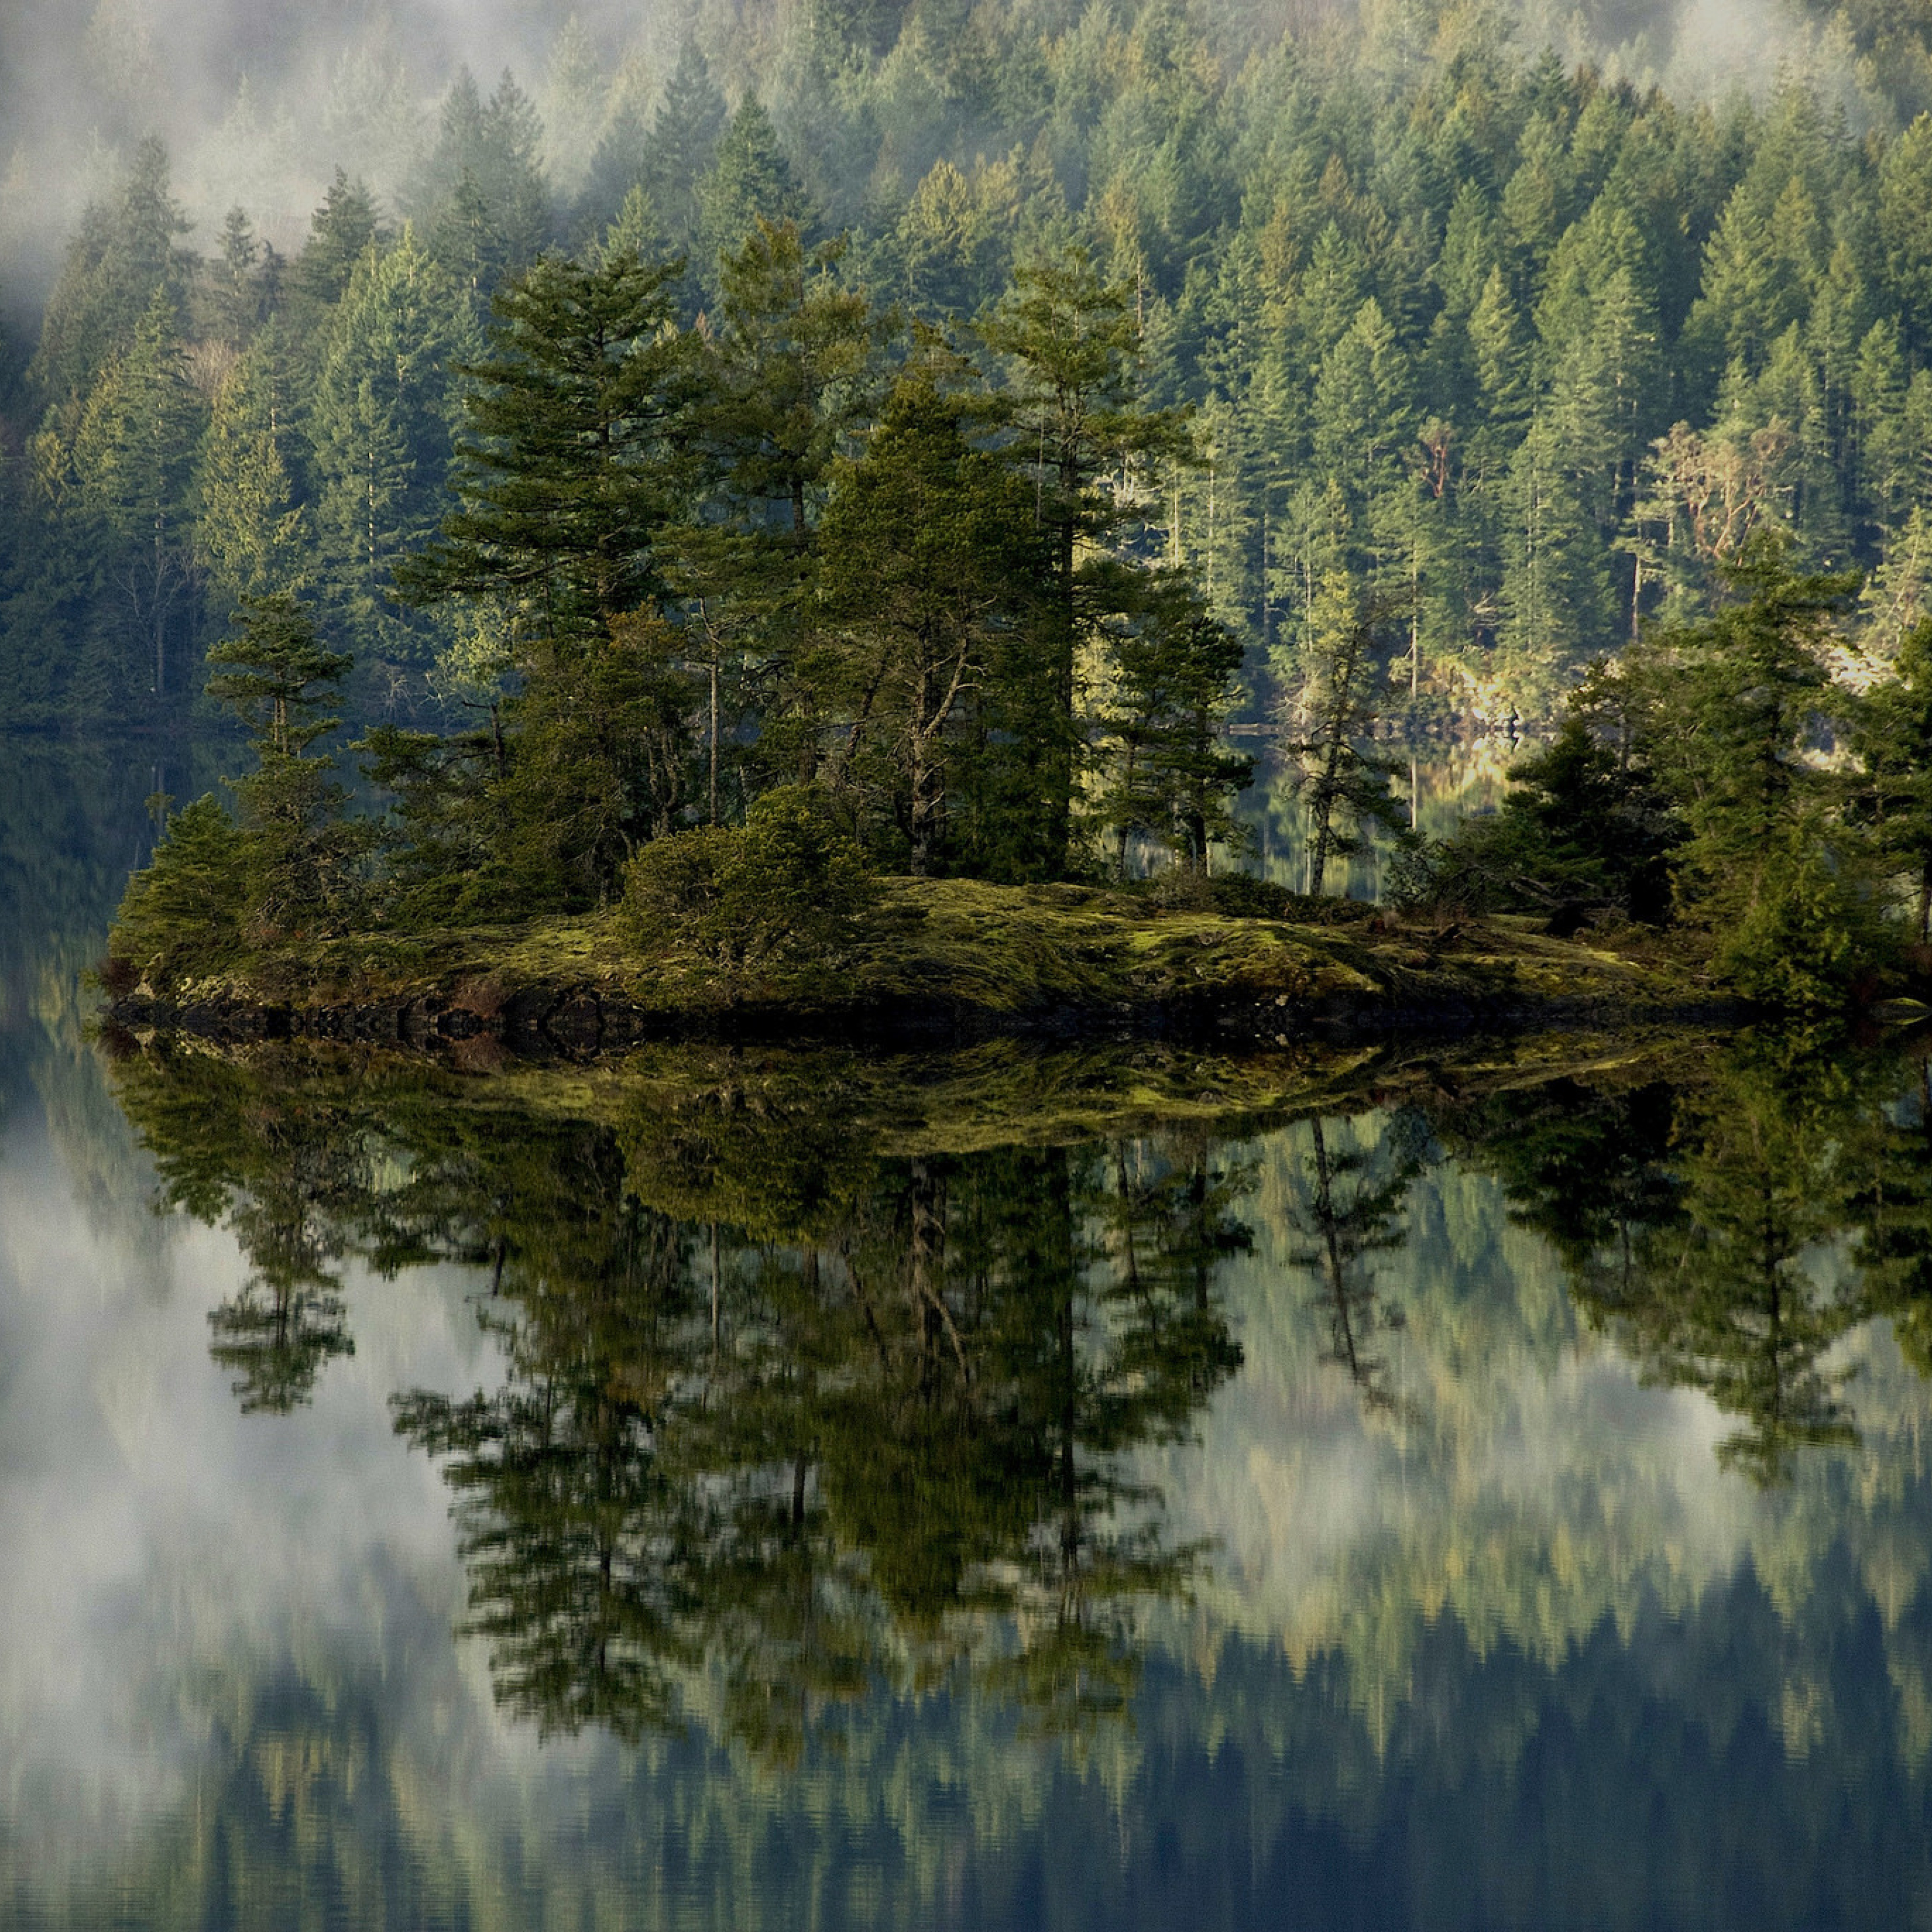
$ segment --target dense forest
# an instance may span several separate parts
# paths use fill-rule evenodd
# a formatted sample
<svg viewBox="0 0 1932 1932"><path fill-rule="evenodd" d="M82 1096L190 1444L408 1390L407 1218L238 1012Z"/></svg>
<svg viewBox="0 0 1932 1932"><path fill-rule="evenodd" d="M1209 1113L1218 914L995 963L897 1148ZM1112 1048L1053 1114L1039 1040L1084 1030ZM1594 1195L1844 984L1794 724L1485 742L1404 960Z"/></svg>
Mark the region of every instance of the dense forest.
<svg viewBox="0 0 1932 1932"><path fill-rule="evenodd" d="M649 911L686 913L729 897L728 873L806 878L835 908L842 850L878 868L1016 880L1127 872L1136 841L1166 846L1184 872L1232 832L1230 800L1252 769L1222 733L1243 710L1280 722L1316 826L1311 890L1370 820L1401 830L1376 734L1553 718L1594 662L1675 638L1609 735L1636 749L1657 811L1650 886L1608 896L1642 917L1753 854L1739 916L1912 880L1928 910L1912 760L1884 748L1914 716L1932 520L1932 122L1881 31L1834 16L1814 70L1714 100L1568 64L1501 15L1449 8L1373 10L1282 31L1152 4L1064 17L817 12L765 40L700 17L657 70L604 57L580 25L560 30L536 92L460 73L413 138L336 115L340 157L296 244L278 248L245 206L200 253L172 185L167 149L151 136L85 212L11 388L0 701L14 722L178 718L208 688L255 730L261 770L242 785L243 846L210 802L176 821L184 898L164 920L245 937L375 916L388 922L605 904L629 880ZM393 802L380 833L307 753L346 718L362 731L352 779ZM1775 715L1738 723L1759 640L1780 652ZM1811 751L1868 737L1851 800L1816 782ZM1848 921L1780 912L1758 937L1761 958ZM1856 718L1838 692L1902 688L1898 718ZM1775 808L1752 815L1752 760L1774 772ZM1723 826L1700 820L1714 785L1738 793ZM626 872L674 832L715 835Z"/></svg>
<svg viewBox="0 0 1932 1932"><path fill-rule="evenodd" d="M149 141L80 223L10 398L0 694L13 720L138 718L198 689L200 657L243 592L302 588L358 665L358 710L406 718L445 714L482 649L472 618L392 603L392 574L438 527L492 292L548 248L596 251L617 228L648 260L682 259L665 311L742 382L771 350L721 268L763 217L796 224L833 333L801 444L793 512L816 532L834 475L885 407L914 323L986 316L1026 266L1084 246L1100 284L1124 292L1144 406L1189 411L1186 431L1119 464L1132 528L1102 532L1190 568L1212 611L1246 647L1256 690L1290 682L1335 572L1405 605L1382 648L1424 715L1491 722L1544 713L1580 664L1650 616L1694 610L1720 561L1760 524L1789 529L1804 563L1872 572L1852 648L1882 664L1916 610L1924 571L1932 290L1924 266L1932 145L1897 23L1836 26L1876 52L1822 92L1791 76L1759 99L1674 100L1536 53L1493 14L1432 8L1277 35L1154 4L1064 11L822 9L782 34L741 37L716 73L690 38L656 71L608 58L574 24L559 34L536 90L459 76L415 138L338 103L329 182L298 249L267 246L247 207L191 235L171 190L166 151ZM684 480L683 513L706 521L776 503L740 458ZM978 377L1002 386L1009 344L962 334ZM689 583L656 586L674 623L704 602Z"/></svg>

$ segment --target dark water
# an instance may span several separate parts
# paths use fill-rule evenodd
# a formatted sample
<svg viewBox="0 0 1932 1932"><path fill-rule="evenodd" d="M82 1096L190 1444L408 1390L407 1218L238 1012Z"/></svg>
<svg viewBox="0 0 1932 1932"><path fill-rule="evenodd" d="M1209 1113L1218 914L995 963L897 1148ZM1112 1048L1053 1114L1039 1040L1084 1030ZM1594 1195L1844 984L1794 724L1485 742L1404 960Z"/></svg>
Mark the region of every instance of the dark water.
<svg viewBox="0 0 1932 1932"><path fill-rule="evenodd" d="M1203 1064L1165 1052L1040 1060L995 1049L944 1065L662 1054L616 1078L569 1068L407 1069L329 1056L249 1061L86 1042L79 979L143 830L152 757L8 746L0 781L0 1921L25 1926L1893 1927L1932 1919L1931 1141L1912 1044L1781 1037Z"/></svg>

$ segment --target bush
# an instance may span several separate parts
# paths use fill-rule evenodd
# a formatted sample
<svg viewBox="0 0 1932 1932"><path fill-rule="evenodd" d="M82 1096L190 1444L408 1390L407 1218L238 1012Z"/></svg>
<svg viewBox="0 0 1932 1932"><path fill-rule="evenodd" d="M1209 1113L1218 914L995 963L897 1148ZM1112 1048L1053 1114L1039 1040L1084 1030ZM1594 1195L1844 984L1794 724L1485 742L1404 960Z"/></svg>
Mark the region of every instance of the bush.
<svg viewBox="0 0 1932 1932"><path fill-rule="evenodd" d="M1670 910L1671 853L1682 836L1682 828L1643 773L1626 766L1574 716L1551 743L1512 769L1508 796L1499 812L1469 818L1445 841L1422 841L1396 855L1385 880L1385 896L1402 909L1441 914L1551 913L1568 908L1612 913L1648 923L1662 923Z"/></svg>
<svg viewBox="0 0 1932 1932"><path fill-rule="evenodd" d="M1844 1007L1853 996L1854 988L1896 946L1896 936L1885 924L1870 900L1832 871L1816 852L1802 851L1785 858L1770 870L1756 900L1724 938L1714 961L1719 974L1744 998L1790 1010L1815 1011Z"/></svg>
<svg viewBox="0 0 1932 1932"><path fill-rule="evenodd" d="M625 908L638 940L650 948L670 941L694 947L733 973L768 964L830 959L854 937L856 922L873 902L877 891L856 845L830 822L818 794L806 787L791 787L769 794L753 806L742 829L709 828L675 834L647 844L628 868Z"/></svg>
<svg viewBox="0 0 1932 1932"><path fill-rule="evenodd" d="M241 923L247 899L247 855L244 836L213 796L206 796L174 814L148 866L134 874L122 904L110 941L113 956L148 984L157 994L167 994L182 976L223 964L241 947Z"/></svg>
<svg viewBox="0 0 1932 1932"><path fill-rule="evenodd" d="M1226 916L1282 920L1293 915L1293 896L1286 888L1247 874L1231 874L1214 877L1208 884L1214 909Z"/></svg>

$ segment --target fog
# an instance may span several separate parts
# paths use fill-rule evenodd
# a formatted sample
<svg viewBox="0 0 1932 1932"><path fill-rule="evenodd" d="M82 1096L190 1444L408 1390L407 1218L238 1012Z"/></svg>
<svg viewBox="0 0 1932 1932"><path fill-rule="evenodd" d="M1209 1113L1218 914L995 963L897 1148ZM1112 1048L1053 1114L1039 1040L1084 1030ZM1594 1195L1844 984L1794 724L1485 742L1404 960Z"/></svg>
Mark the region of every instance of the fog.
<svg viewBox="0 0 1932 1932"><path fill-rule="evenodd" d="M581 0L530 6L502 0L328 0L272 9L240 0L16 0L0 11L0 298L18 322L29 322L80 208L110 184L137 140L158 132L170 146L177 190L203 247L228 207L244 206L262 232L286 251L299 245L309 212L338 164L392 197L434 124L435 104L461 64L488 86L507 67L534 99L545 123L552 176L565 183L584 166L616 94L647 106L683 38L694 34L731 96L757 83L783 108L784 52L808 26L809 0ZM1798 0L1509 0L1515 37L1526 51L1551 45L1568 61L1594 60L1614 76L1688 94L1767 86L1790 70L1857 94L1849 43L1802 16ZM1224 73L1285 35L1315 32L1341 0L1232 0L1210 15L1225 45ZM1384 36L1424 46L1440 10L1420 0L1359 0ZM1076 0L1030 0L1046 28L1070 24L1082 10Z"/></svg>

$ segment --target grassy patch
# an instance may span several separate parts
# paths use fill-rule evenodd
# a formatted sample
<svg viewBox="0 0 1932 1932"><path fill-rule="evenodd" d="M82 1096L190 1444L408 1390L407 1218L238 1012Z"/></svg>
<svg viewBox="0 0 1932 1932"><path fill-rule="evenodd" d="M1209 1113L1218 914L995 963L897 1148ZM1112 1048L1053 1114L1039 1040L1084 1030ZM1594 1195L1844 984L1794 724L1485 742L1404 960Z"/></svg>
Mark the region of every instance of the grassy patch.
<svg viewBox="0 0 1932 1932"><path fill-rule="evenodd" d="M260 952L178 989L179 998L271 1000L303 1006L378 1004L435 995L484 1012L528 989L592 988L667 1018L794 1015L802 1021L916 1006L1012 1019L1061 1011L1130 1012L1153 1004L1414 1006L1452 1000L1577 1000L1638 1005L1684 999L1696 991L1691 970L1646 937L1640 946L1551 940L1528 920L1498 917L1444 928L1366 916L1330 921L1231 916L1211 910L1162 910L1144 895L1070 886L1000 886L970 880L884 880L878 904L838 952L734 973L670 931L639 940L614 914L548 918L518 926L335 938Z"/></svg>

